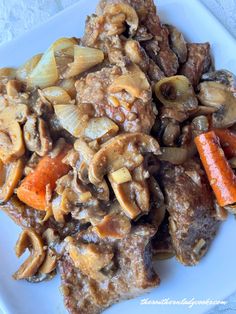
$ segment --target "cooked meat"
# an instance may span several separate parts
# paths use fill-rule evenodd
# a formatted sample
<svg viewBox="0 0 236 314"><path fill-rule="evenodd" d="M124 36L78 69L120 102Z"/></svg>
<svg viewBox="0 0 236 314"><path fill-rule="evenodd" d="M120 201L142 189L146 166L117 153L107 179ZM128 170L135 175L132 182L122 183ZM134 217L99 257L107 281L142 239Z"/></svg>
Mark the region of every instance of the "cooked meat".
<svg viewBox="0 0 236 314"><path fill-rule="evenodd" d="M158 285L161 281L153 269L152 257L162 259L176 255L180 262L186 265L195 265L207 251L221 221L227 218L223 205L230 211L236 189L233 158L228 163L223 150L228 158L224 137L230 144L236 136L227 129L208 132L216 119L226 128L233 127L232 112L235 82L233 74L224 70L207 74L211 64L209 43L186 43L182 34L173 26L161 23L153 0L100 0L96 13L87 18L83 38L59 38L43 53L37 54L17 68L0 68L0 207L23 231L16 245L16 254L19 258L28 248L30 255L15 274L14 278L37 282L52 278L56 272L58 261L62 280L62 290L67 309L73 314L98 314L117 301L134 297ZM208 175L208 180L198 161L198 152L203 161L209 157L198 141L203 135L210 148L217 133L219 140L217 153L228 168L227 186L219 192L231 195L222 205L216 189L215 200L209 182L213 189L217 185L215 173L209 176L209 165L225 177L218 160L202 163Z"/></svg>
<svg viewBox="0 0 236 314"><path fill-rule="evenodd" d="M84 104L89 103L93 104L97 117L106 116L113 120L120 128L120 130L128 132L141 132L148 133L152 127L154 123L155 116L152 104L151 94L150 90L146 92L143 99L133 97L125 91L113 94L114 93L109 93L108 88L122 73L121 69L116 66L109 68L107 67L97 72L91 73L76 82L77 96L78 103Z"/></svg>
<svg viewBox="0 0 236 314"><path fill-rule="evenodd" d="M198 84L203 73L207 72L209 69L211 64L210 49L210 44L208 43L201 44L197 43L188 43L187 46L188 51L188 55L186 63L184 63L180 69L179 73L186 76L190 81L195 88Z"/></svg>
<svg viewBox="0 0 236 314"><path fill-rule="evenodd" d="M219 225L219 223L214 216L215 212L214 211L213 196L205 175L197 163L190 164L192 165L179 166L165 165L162 170L162 182L167 204L167 209L170 215L169 222L169 228L172 239L172 241L178 260L185 265L194 265L198 263L201 258L207 251L215 235Z"/></svg>
<svg viewBox="0 0 236 314"><path fill-rule="evenodd" d="M170 49L169 42L168 38L169 34L168 28L164 26L160 26L159 34L149 41L143 43L143 46L150 57L160 68L164 73L167 76L172 76L176 74L179 66L178 59L174 52Z"/></svg>
<svg viewBox="0 0 236 314"><path fill-rule="evenodd" d="M68 217L68 221L63 224L60 224L55 221L53 217L49 218L50 219L44 222L43 221L46 212L36 210L31 208L19 201L17 197L13 196L9 201L4 204L0 205L0 210L2 210L18 225L24 229L27 228L33 228L37 233L42 234L47 228L51 228L60 234L61 238L63 238L70 234L76 233L80 228L79 222Z"/></svg>
<svg viewBox="0 0 236 314"><path fill-rule="evenodd" d="M96 281L90 277L83 274L80 269L75 267L72 260L66 252L59 264L59 268L62 279L62 289L64 296L65 304L70 313L92 314L99 313L103 310L119 300L126 299L136 296L158 285L160 281L153 269L152 265L149 241L155 231L152 227L147 225L134 227L130 234L123 239L112 242L106 239L101 240L89 229L78 234L76 238L77 241L87 244L91 243L100 246L106 246L109 244L112 248L114 253L113 262L111 268L104 269L103 273L107 275L104 281Z"/></svg>

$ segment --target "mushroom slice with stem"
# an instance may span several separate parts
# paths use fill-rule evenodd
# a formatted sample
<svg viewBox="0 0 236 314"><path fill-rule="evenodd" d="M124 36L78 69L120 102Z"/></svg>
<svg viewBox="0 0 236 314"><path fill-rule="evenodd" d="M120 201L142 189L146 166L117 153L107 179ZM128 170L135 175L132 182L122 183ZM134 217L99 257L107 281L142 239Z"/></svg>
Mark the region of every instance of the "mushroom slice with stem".
<svg viewBox="0 0 236 314"><path fill-rule="evenodd" d="M25 229L21 234L16 244L15 250L17 257L19 257L24 253L27 248L29 249L31 253L29 257L27 259L21 266L17 272L13 275L13 278L17 280L24 279L25 279L34 275L37 271L43 262L45 258L45 253L43 245L43 242L41 238L34 230L30 229Z"/></svg>
<svg viewBox="0 0 236 314"><path fill-rule="evenodd" d="M138 28L139 20L138 16L134 8L127 4L123 3L118 3L114 4L107 4L103 12L103 13L106 18L108 22L107 24L110 25L110 29L108 29L108 34L109 36L120 35L126 30L126 23L129 27L129 35L131 36L135 35L136 32Z"/></svg>
<svg viewBox="0 0 236 314"><path fill-rule="evenodd" d="M8 163L14 161L20 157L25 154L25 149L22 132L21 128L18 122L14 120L13 120L4 119L0 120L0 159L1 159L3 163Z"/></svg>
<svg viewBox="0 0 236 314"><path fill-rule="evenodd" d="M149 190L147 182L145 177L146 173L142 165L133 170L132 177L131 181L119 184L115 182L111 174L108 177L114 192L119 203L121 207L129 218L134 219L138 217L141 214L147 213L149 211L150 199Z"/></svg>
<svg viewBox="0 0 236 314"><path fill-rule="evenodd" d="M105 216L100 223L93 227L94 231L98 234L100 238L104 238L108 237L110 238L121 239L125 237L126 235L130 233L131 228L131 224L129 218L125 215L118 213L112 213Z"/></svg>
<svg viewBox="0 0 236 314"><path fill-rule="evenodd" d="M176 75L162 79L156 83L155 88L155 93L157 97L162 104L167 107L173 107L180 111L187 112L194 112L198 107L198 101L196 97L192 86L189 80L184 76L180 75Z"/></svg>
<svg viewBox="0 0 236 314"><path fill-rule="evenodd" d="M218 110L212 114L212 126L215 128L227 128L233 125L236 121L236 97L227 86L217 82L208 81L210 82L204 82L200 84L200 93L197 95L202 105L212 107Z"/></svg>
<svg viewBox="0 0 236 314"><path fill-rule="evenodd" d="M127 134L122 134L115 137L106 142L103 146L94 156L89 166L89 178L90 182L96 185L102 182L104 176L109 173L113 172L123 167L125 167L130 171L137 167L143 162L143 158L142 153L151 152L156 155L160 154L159 144L154 138L148 135L141 133L125 133Z"/></svg>
<svg viewBox="0 0 236 314"><path fill-rule="evenodd" d="M108 92L112 93L116 93L121 91L124 90L130 94L131 96L142 99L145 98L147 92L151 92L151 88L149 83L144 73L136 64L132 64L128 69L128 72L120 76L116 79L114 81L108 88Z"/></svg>
<svg viewBox="0 0 236 314"><path fill-rule="evenodd" d="M204 81L213 81L221 83L227 86L231 89L232 92L236 92L236 78L234 74L227 70L221 69L223 70L219 70L211 72L206 73L202 75L201 80Z"/></svg>
<svg viewBox="0 0 236 314"><path fill-rule="evenodd" d="M0 112L0 120L15 120L20 123L25 123L26 120L29 113L29 109L27 105L25 104L19 104L15 106L11 105L5 108L1 111Z"/></svg>
<svg viewBox="0 0 236 314"><path fill-rule="evenodd" d="M0 202L5 202L9 200L13 193L15 188L17 185L22 176L23 172L24 164L22 160L23 159L18 159L18 160L8 164L3 164L1 160L0 161L0 190Z"/></svg>
<svg viewBox="0 0 236 314"><path fill-rule="evenodd" d="M27 121L24 126L24 136L26 147L31 151L36 152L39 156L43 156L47 154L52 148L52 141L48 130L47 125L43 119L42 118L38 118L34 116L29 116L31 117L28 117Z"/></svg>
<svg viewBox="0 0 236 314"><path fill-rule="evenodd" d="M67 242L67 249L72 260L75 266L75 267L79 268L82 273L87 276L97 281L103 281L108 277L102 273L102 269L106 266L111 262L114 255L111 248L106 246L102 247L92 243L84 244L86 243L77 243L72 237L68 237L64 240Z"/></svg>
<svg viewBox="0 0 236 314"><path fill-rule="evenodd" d="M168 29L169 33L169 37L170 45L171 48L177 56L179 60L180 63L184 63L186 61L187 57L187 47L186 42L184 38L182 33L177 30L177 28L171 25L165 25Z"/></svg>

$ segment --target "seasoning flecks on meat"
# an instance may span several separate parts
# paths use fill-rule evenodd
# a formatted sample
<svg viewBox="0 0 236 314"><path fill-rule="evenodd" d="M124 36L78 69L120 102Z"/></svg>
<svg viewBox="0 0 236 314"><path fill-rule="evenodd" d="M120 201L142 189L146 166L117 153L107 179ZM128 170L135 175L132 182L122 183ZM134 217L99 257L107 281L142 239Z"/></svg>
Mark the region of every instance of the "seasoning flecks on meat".
<svg viewBox="0 0 236 314"><path fill-rule="evenodd" d="M172 239L172 241L178 260L185 265L194 265L198 263L201 258L207 251L217 231L219 224L214 215L215 213L213 201L213 196L205 175L198 164L193 164L190 166L178 166L168 165L163 168L162 173L162 182L167 204L167 209L170 215L169 222L169 228Z"/></svg>
<svg viewBox="0 0 236 314"><path fill-rule="evenodd" d="M179 73L186 76L190 81L195 88L198 84L203 73L207 72L209 69L211 64L210 49L210 44L208 43L200 44L202 43L188 43L187 46L188 51L188 55L186 63L184 63L180 69Z"/></svg>
<svg viewBox="0 0 236 314"><path fill-rule="evenodd" d="M101 281L97 281L88 276L84 275L80 269L75 267L73 262L66 252L60 263L59 267L62 279L62 291L64 295L65 304L70 313L92 314L99 313L104 309L120 300L130 298L138 295L158 285L160 281L153 269L152 265L149 241L155 232L153 228L147 225L142 225L133 228L130 234L123 239L112 242L107 239L101 240L89 229L83 232L79 233L76 239L78 243L82 242L86 244L92 244L104 249L108 246L112 248L114 255L113 259L103 272L106 276L105 280Z"/></svg>

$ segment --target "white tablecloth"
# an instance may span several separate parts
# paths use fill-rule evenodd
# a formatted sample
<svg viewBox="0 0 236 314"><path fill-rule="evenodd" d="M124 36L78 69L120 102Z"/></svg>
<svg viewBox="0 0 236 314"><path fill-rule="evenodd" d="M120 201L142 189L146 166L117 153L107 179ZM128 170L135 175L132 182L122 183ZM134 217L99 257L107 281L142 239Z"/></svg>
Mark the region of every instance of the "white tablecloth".
<svg viewBox="0 0 236 314"><path fill-rule="evenodd" d="M39 24L44 22L50 17L79 0L0 0L0 44L9 41L34 27ZM231 33L236 37L236 0L199 0L209 8L212 12ZM234 294L227 298L227 305L218 306L207 314L236 314L236 291ZM190 1L192 0L185 0Z"/></svg>

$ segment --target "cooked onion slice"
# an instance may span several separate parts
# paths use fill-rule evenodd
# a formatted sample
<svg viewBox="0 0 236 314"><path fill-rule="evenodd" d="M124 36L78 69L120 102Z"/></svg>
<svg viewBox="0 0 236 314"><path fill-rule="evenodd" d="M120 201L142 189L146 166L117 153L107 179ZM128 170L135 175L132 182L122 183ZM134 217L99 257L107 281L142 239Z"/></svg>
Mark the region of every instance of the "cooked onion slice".
<svg viewBox="0 0 236 314"><path fill-rule="evenodd" d="M82 134L84 130L87 125L88 119L88 115L83 115L80 110L78 106L70 104L61 104L59 105L55 105L54 108L56 114L61 124L61 126L71 134L76 137L78 137Z"/></svg>
<svg viewBox="0 0 236 314"><path fill-rule="evenodd" d="M54 104L63 104L67 103L71 101L71 97L70 96L63 88L56 86L51 86L53 87L48 87L43 89L42 92L43 96L50 102Z"/></svg>
<svg viewBox="0 0 236 314"><path fill-rule="evenodd" d="M44 54L37 54L28 60L21 66L17 69L16 74L16 78L21 81L27 83L27 80L29 76L39 62L43 55Z"/></svg>
<svg viewBox="0 0 236 314"><path fill-rule="evenodd" d="M98 118L93 118L89 120L88 125L85 130L83 135L93 140L101 138L107 135L113 136L116 135L119 130L119 127L110 119L106 117L102 117Z"/></svg>
<svg viewBox="0 0 236 314"><path fill-rule="evenodd" d="M74 62L69 64L68 63L68 68L64 74L64 78L69 78L78 75L87 70L100 63L104 60L104 54L101 50L92 48L76 46L75 44L74 49Z"/></svg>
<svg viewBox="0 0 236 314"><path fill-rule="evenodd" d="M27 83L29 87L38 87L42 88L50 86L55 84L59 77L54 53L53 49L48 49L44 54L34 69L30 74L27 80Z"/></svg>

